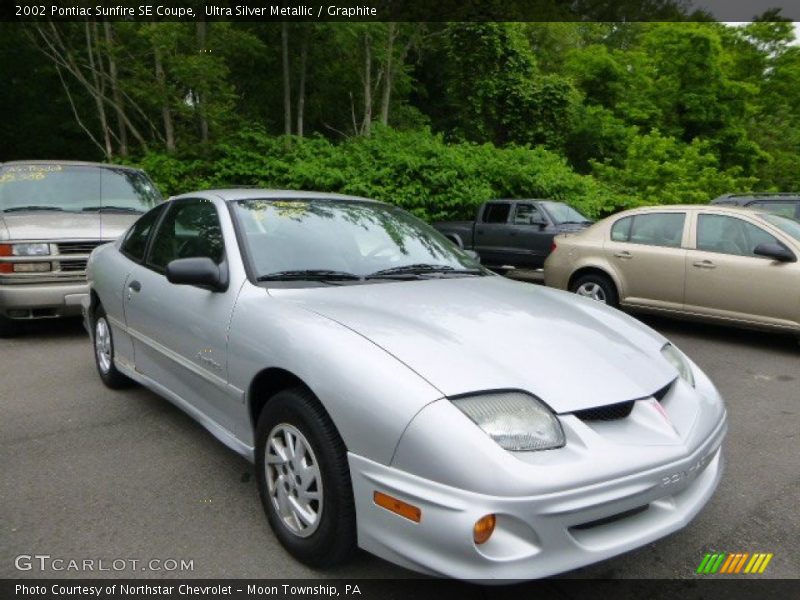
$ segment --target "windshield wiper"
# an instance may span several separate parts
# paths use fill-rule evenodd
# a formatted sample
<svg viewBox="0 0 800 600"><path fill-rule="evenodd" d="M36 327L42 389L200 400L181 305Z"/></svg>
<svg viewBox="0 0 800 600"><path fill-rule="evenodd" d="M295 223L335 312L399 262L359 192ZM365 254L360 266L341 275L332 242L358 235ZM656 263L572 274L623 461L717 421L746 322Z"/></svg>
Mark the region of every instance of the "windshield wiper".
<svg viewBox="0 0 800 600"><path fill-rule="evenodd" d="M2 212L11 212L34 211L64 211L62 207L52 206L28 205L30 206L19 206L9 207L2 209Z"/></svg>
<svg viewBox="0 0 800 600"><path fill-rule="evenodd" d="M84 212L113 212L128 213L143 214L144 211L136 208L131 207L117 206L92 206L90 207L85 207L81 209Z"/></svg>
<svg viewBox="0 0 800 600"><path fill-rule="evenodd" d="M396 276L415 276L438 273L445 274L459 274L482 275L483 271L480 269L457 269L448 265L442 265L419 263L383 269L372 273L366 276L366 279Z"/></svg>
<svg viewBox="0 0 800 600"><path fill-rule="evenodd" d="M341 271L320 269L307 269L305 270L293 270L281 271L267 274L257 277L257 281L281 281L300 280L319 281L352 280L362 280L362 277L355 274Z"/></svg>
<svg viewBox="0 0 800 600"><path fill-rule="evenodd" d="M575 220L563 221L559 223L561 224L592 224L593 222L589 220L584 219L579 221Z"/></svg>

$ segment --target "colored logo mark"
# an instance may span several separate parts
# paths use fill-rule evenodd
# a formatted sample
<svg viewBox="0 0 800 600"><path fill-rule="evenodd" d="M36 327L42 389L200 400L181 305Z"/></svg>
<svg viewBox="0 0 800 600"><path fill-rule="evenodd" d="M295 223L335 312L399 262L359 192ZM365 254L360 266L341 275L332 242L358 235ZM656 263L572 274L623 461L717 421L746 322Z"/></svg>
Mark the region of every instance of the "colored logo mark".
<svg viewBox="0 0 800 600"><path fill-rule="evenodd" d="M773 553L722 553L706 553L696 571L699 574L759 574L764 573L769 563L773 557Z"/></svg>

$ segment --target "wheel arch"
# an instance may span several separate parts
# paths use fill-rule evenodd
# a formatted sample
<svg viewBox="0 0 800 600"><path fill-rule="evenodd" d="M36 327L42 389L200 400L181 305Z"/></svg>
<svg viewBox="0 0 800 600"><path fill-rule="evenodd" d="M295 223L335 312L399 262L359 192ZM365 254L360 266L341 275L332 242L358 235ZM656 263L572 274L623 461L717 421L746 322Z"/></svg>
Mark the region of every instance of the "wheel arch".
<svg viewBox="0 0 800 600"><path fill-rule="evenodd" d="M247 389L247 401L248 415L250 419L251 430L255 433L260 415L270 399L280 392L289 389L300 387L309 391L317 400L333 423L333 417L313 390L304 380L291 371L278 367L269 367L261 370L254 376Z"/></svg>
<svg viewBox="0 0 800 600"><path fill-rule="evenodd" d="M595 265L586 265L578 268L570 275L567 287L568 291L573 291L573 286L578 279L583 276L593 274L607 277L612 283L615 286L618 297L621 301L622 295L622 286L616 275L612 273L610 269Z"/></svg>
<svg viewBox="0 0 800 600"><path fill-rule="evenodd" d="M458 234L454 233L444 233L443 235L449 240L454 243L460 248L465 249L462 238Z"/></svg>

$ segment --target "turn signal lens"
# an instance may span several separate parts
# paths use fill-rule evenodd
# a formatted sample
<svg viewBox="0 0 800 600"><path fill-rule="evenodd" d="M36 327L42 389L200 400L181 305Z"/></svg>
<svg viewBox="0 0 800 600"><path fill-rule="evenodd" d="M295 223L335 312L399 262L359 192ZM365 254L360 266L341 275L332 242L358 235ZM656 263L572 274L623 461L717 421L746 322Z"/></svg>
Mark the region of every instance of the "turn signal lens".
<svg viewBox="0 0 800 600"><path fill-rule="evenodd" d="M374 494L374 501L376 505L380 506L405 518L418 523L421 521L421 510L417 507L383 493L375 491Z"/></svg>
<svg viewBox="0 0 800 600"><path fill-rule="evenodd" d="M0 256L12 256L13 252L13 250L12 245L8 244L0 244Z"/></svg>
<svg viewBox="0 0 800 600"><path fill-rule="evenodd" d="M475 523L473 530L473 537L475 544L479 545L488 541L493 533L496 523L496 516L493 514L489 514L484 516Z"/></svg>

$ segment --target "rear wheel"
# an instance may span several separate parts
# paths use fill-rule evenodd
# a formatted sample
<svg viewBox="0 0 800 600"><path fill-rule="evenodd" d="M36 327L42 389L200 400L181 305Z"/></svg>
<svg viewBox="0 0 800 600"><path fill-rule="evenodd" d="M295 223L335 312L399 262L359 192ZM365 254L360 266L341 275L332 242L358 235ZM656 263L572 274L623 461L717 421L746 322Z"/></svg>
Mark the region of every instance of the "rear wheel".
<svg viewBox="0 0 800 600"><path fill-rule="evenodd" d="M356 547L355 512L351 480L344 443L323 407L310 391L303 387L280 392L268 401L260 416L256 433L256 474L260 496L271 527L284 548L302 563L317 567L327 567L345 561Z"/></svg>
<svg viewBox="0 0 800 600"><path fill-rule="evenodd" d="M112 332L105 311L101 305L96 308L93 329L93 341L96 366L101 379L106 386L113 389L118 389L130 386L133 382L118 370L114 364L114 345Z"/></svg>
<svg viewBox="0 0 800 600"><path fill-rule="evenodd" d="M578 295L602 302L610 306L616 307L618 304L618 294L615 286L612 280L607 276L597 273L591 273L579 277L574 281L570 290Z"/></svg>

